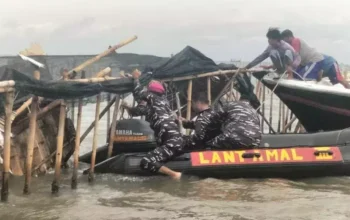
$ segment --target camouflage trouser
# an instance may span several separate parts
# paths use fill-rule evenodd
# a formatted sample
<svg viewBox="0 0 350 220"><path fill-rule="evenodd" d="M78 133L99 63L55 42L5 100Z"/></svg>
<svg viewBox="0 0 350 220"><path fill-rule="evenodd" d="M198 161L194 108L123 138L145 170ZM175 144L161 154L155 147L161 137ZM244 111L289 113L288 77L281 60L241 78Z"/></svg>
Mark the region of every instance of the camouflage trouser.
<svg viewBox="0 0 350 220"><path fill-rule="evenodd" d="M158 171L162 165L164 163L183 153L184 142L181 134L179 133L177 125L174 126L173 123L165 123L160 130L156 135L157 143L158 147L151 151L147 153L147 155L142 158L140 164L141 169L149 171L153 173Z"/></svg>

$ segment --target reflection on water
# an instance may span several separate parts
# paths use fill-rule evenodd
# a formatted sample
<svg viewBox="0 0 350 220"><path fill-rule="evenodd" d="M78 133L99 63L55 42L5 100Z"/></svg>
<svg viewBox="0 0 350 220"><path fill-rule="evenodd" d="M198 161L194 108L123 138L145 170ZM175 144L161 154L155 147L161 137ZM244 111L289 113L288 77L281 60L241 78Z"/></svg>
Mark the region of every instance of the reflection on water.
<svg viewBox="0 0 350 220"><path fill-rule="evenodd" d="M37 178L33 178L32 187L32 194L28 196L22 195L23 185L23 178L11 178L10 196L7 204L0 204L0 220L94 220L101 219L105 220L124 219L132 220L163 219L182 219L186 220L203 219L234 220L286 220L291 219L344 220L350 218L350 212L348 206L350 202L350 177L308 179L295 181L276 179L240 179L232 180L200 179L191 177L179 182L175 182L165 177L134 177L106 174L96 176L95 184L88 184L86 176L82 176L82 170L87 166L82 164L80 171L78 190L70 190L71 171L63 171L60 193L57 197L51 195L51 183L53 179L53 173ZM85 120L94 116L94 106L84 107L82 127L88 127L92 120ZM91 149L92 137L91 133L84 142L82 148L82 154ZM103 119L100 126L100 142L101 146L106 139L105 135L106 123Z"/></svg>

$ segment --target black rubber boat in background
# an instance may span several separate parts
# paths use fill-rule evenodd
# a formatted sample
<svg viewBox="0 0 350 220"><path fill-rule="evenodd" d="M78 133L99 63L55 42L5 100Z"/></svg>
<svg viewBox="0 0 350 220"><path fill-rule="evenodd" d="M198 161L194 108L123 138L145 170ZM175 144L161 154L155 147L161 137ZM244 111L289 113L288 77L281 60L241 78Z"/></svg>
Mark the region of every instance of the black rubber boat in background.
<svg viewBox="0 0 350 220"><path fill-rule="evenodd" d="M267 178L271 177L292 178L302 178L309 177L350 175L350 129L336 131L304 134L264 135L260 148L249 150L230 150L218 151L206 150L187 153L165 164L170 168L191 175L202 177L227 178ZM151 174L140 169L139 164L142 157L147 151L155 146L153 139L148 139L145 137L150 137L150 130L147 122L135 119L126 119L118 122L117 132L121 137L116 138L113 151L115 156L105 161L107 153L107 147L99 148L99 159L95 168L95 173L109 173L146 176ZM87 154L80 157L81 161L89 162L91 154ZM83 171L86 174L88 170Z"/></svg>

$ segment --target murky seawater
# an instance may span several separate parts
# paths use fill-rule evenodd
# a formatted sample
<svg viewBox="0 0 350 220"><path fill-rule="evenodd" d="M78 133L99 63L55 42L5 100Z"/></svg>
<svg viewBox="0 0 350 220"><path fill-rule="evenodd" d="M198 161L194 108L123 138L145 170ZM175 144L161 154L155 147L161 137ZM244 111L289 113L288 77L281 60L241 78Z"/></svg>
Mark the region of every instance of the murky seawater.
<svg viewBox="0 0 350 220"><path fill-rule="evenodd" d="M0 203L0 220L93 220L129 219L134 220L157 219L180 219L189 220L200 219L235 220L286 220L290 219L315 220L343 220L350 218L350 177L308 179L296 181L276 179L243 179L227 180L190 178L179 182L172 181L165 177L150 177L146 178L115 175L96 175L95 184L89 184L86 176L82 175L82 170L88 166L81 163L78 189L73 191L70 187L71 170L63 170L60 192L58 196L51 196L51 185L53 178L53 173L32 180L32 194L26 197L22 193L24 181L22 177L11 178L9 202L6 204ZM94 111L94 105L84 107L82 128L87 128L93 119ZM106 122L104 118L99 125L99 145L104 144L106 139ZM82 154L91 150L92 135L91 133L83 143Z"/></svg>

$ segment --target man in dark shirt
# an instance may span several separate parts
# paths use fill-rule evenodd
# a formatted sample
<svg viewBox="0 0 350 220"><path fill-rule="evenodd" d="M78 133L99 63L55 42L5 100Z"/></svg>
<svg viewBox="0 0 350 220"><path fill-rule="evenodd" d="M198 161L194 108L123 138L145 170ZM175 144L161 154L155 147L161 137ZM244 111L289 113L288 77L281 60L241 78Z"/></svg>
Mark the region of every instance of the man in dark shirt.
<svg viewBox="0 0 350 220"><path fill-rule="evenodd" d="M184 129L194 129L194 134L189 136L185 136L185 149L203 148L206 142L212 139L220 134L220 129L221 125L220 122L211 121L210 119L215 112L210 108L208 99L206 94L202 93L193 98L193 110L197 113L197 117L195 121L186 120L182 118L179 118L182 122Z"/></svg>

